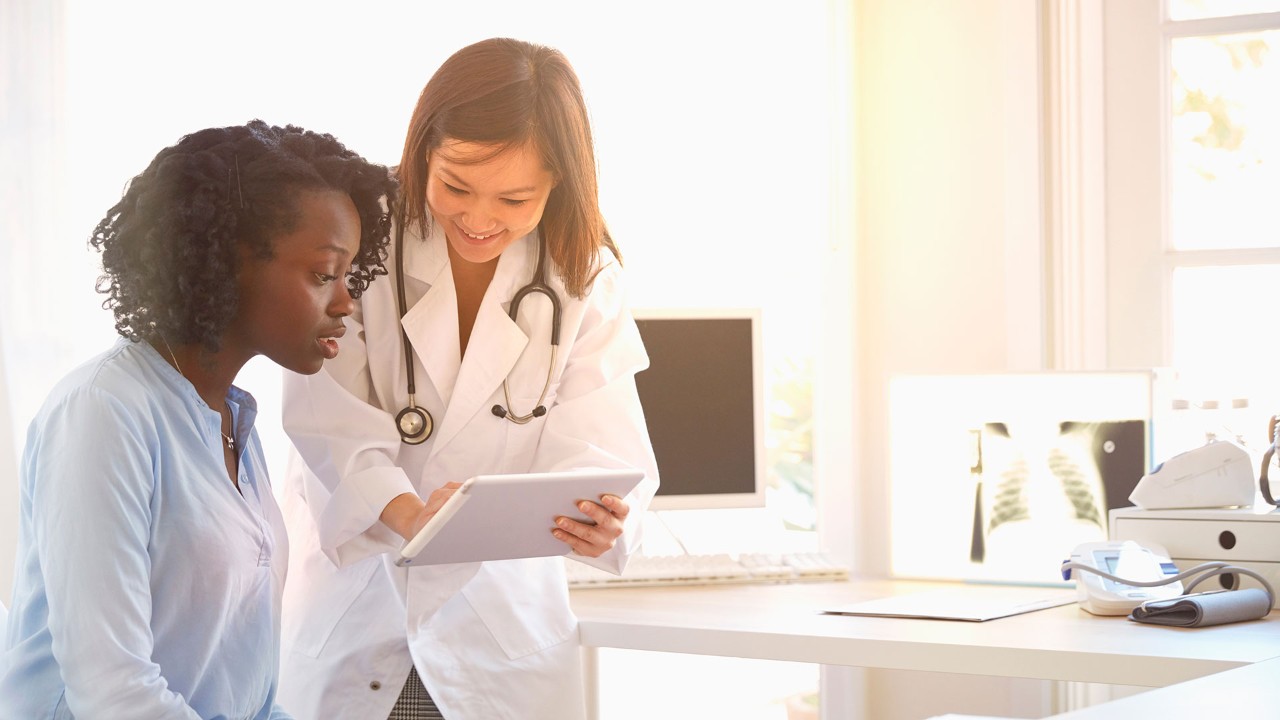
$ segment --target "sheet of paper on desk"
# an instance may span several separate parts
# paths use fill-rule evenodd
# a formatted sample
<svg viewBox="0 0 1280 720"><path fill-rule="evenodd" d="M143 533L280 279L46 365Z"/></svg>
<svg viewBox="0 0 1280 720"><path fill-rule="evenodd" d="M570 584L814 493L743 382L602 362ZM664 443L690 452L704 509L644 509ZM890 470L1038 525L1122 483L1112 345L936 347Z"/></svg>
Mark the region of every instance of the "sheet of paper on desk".
<svg viewBox="0 0 1280 720"><path fill-rule="evenodd" d="M822 611L827 614L958 620L979 622L1067 604L1077 600L1076 591L1071 589L1019 586L981 585L964 585L955 587L894 596L836 607Z"/></svg>

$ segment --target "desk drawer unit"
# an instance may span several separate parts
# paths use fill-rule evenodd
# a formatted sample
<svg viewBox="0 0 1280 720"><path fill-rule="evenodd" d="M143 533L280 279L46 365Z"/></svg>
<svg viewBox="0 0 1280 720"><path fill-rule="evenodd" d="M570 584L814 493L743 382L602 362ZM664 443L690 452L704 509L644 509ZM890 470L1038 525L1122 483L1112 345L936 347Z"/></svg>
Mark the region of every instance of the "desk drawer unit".
<svg viewBox="0 0 1280 720"><path fill-rule="evenodd" d="M1179 569L1184 570L1204 562L1223 561L1255 571L1264 576L1273 587L1280 591L1280 512L1262 512L1258 509L1140 510L1136 508L1120 508L1110 512L1110 535L1112 540L1129 540L1163 546ZM1257 587L1259 583L1251 577L1225 575L1204 582L1197 590L1207 590L1230 586L1238 577L1239 587Z"/></svg>

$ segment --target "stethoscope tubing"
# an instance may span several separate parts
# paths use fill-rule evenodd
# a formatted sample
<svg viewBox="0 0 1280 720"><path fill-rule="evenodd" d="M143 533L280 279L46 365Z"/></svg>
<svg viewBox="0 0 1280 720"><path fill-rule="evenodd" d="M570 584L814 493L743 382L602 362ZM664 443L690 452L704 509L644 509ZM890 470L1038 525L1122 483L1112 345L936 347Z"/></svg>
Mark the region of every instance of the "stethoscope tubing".
<svg viewBox="0 0 1280 720"><path fill-rule="evenodd" d="M503 390L506 406L496 405L491 409L493 414L521 425L546 414L545 399L548 393L557 360L562 313L561 301L558 295L546 282L546 253L545 240L539 232L537 257L534 278L515 293L510 304L509 315L514 323L517 319L520 303L530 294L543 294L552 303L551 342L551 355L545 381L537 403L530 413L519 415L512 413L508 379L503 379ZM408 404L396 417L397 427L404 443L420 444L430 437L435 424L429 412L416 405L416 387L412 345L403 325L403 320L408 311L404 283L403 259L405 219L402 212L397 223L395 243L395 278L402 344L405 364Z"/></svg>
<svg viewBox="0 0 1280 720"><path fill-rule="evenodd" d="M404 218L402 212L397 225L395 254L397 259L395 263L398 309L401 322L400 327L405 364L408 396L408 405L396 415L397 429L404 443L414 445L424 443L431 435L434 428L434 421L430 413L416 405L416 387L412 347L403 325L403 319L407 312L407 306L404 287L403 252Z"/></svg>
<svg viewBox="0 0 1280 720"><path fill-rule="evenodd" d="M404 225L402 217L398 223L396 241L396 261L395 265L397 290L398 310L401 321L407 313L407 306L404 288L403 243ZM407 376L407 387L410 405L414 405L415 388L415 376L412 358L412 348L406 332L401 322L400 329Z"/></svg>

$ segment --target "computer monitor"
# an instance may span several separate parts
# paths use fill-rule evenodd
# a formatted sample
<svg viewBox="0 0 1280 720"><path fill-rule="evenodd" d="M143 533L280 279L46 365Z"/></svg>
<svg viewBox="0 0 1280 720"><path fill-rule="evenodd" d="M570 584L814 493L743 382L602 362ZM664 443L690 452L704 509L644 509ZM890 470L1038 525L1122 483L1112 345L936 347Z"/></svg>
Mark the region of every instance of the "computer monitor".
<svg viewBox="0 0 1280 720"><path fill-rule="evenodd" d="M759 309L714 310L636 309L633 313L650 359L650 368L637 374L636 383L657 461L661 485L650 507L655 510L760 507L764 505L765 470L761 326Z"/></svg>

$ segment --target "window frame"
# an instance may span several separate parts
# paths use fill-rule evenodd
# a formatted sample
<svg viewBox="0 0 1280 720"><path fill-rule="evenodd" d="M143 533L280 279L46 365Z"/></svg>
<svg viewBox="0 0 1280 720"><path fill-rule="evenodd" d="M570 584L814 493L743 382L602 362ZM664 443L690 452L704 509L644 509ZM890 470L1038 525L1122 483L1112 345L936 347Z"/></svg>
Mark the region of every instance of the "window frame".
<svg viewBox="0 0 1280 720"><path fill-rule="evenodd" d="M1171 125L1170 102L1171 43L1175 38L1245 32L1280 28L1280 12L1174 21L1168 18L1166 0L1105 3L1106 169L1108 282L1107 339L1109 365L1113 367L1168 366L1173 359L1172 277L1177 269L1194 267L1280 265L1280 247L1177 250L1172 247L1169 175Z"/></svg>

